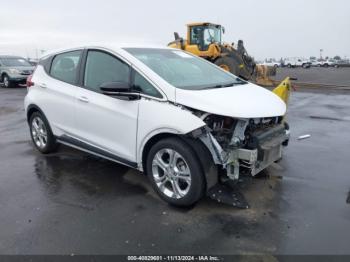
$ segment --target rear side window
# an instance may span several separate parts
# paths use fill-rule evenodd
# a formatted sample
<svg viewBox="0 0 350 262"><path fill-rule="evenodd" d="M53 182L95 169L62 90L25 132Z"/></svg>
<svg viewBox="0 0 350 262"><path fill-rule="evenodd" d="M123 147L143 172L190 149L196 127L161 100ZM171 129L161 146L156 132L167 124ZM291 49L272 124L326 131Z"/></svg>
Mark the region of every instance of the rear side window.
<svg viewBox="0 0 350 262"><path fill-rule="evenodd" d="M103 83L114 82L120 82L129 83L130 71L130 67L126 64L117 58L111 55L104 52L92 50L88 52L85 70L84 81L84 86L89 89L95 91L99 92L99 88Z"/></svg>
<svg viewBox="0 0 350 262"><path fill-rule="evenodd" d="M50 75L57 79L71 84L75 84L76 82L78 70L78 66L80 58L82 52L81 50L79 51L75 51L59 54L55 56L52 62L50 73Z"/></svg>

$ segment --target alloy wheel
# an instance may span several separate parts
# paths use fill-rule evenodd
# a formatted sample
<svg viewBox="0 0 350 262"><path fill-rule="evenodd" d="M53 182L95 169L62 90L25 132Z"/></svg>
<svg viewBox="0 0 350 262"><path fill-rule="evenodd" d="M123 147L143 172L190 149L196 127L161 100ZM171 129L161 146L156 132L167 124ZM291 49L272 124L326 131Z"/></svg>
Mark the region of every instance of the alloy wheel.
<svg viewBox="0 0 350 262"><path fill-rule="evenodd" d="M187 195L190 189L191 185L191 173L188 165L182 155L173 149L166 148L158 151L155 155L152 162L152 174L155 182L158 188L162 193L168 197L176 199L180 199Z"/></svg>
<svg viewBox="0 0 350 262"><path fill-rule="evenodd" d="M38 148L43 149L47 144L47 130L45 125L43 121L40 117L35 117L32 121L31 128L31 132L33 139L34 142Z"/></svg>

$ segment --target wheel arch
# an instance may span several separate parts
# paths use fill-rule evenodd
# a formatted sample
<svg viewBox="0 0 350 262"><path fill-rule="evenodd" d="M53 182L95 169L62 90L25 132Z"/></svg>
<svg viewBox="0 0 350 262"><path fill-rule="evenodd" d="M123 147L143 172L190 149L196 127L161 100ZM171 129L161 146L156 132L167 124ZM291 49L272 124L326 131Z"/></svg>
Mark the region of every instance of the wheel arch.
<svg viewBox="0 0 350 262"><path fill-rule="evenodd" d="M39 112L47 119L45 115L42 110L38 106L34 104L30 104L27 108L26 112L27 122L29 122L31 115L35 112Z"/></svg>
<svg viewBox="0 0 350 262"><path fill-rule="evenodd" d="M149 135L141 145L140 149L140 153L138 159L139 164L141 161L141 165L138 166L142 167L142 171L146 172L146 166L145 166L148 153L154 144L163 139L171 137L177 137L178 135L175 131L169 130L164 130L162 131L156 131Z"/></svg>
<svg viewBox="0 0 350 262"><path fill-rule="evenodd" d="M1 76L0 77L2 78L0 78L2 82L4 76L7 75L8 75L6 71L2 71L4 72L1 72Z"/></svg>
<svg viewBox="0 0 350 262"><path fill-rule="evenodd" d="M146 168L147 156L153 145L159 141L166 138L175 137L180 139L186 143L186 144L192 148L196 155L196 157L199 161L202 168L203 173L205 177L205 186L206 190L210 189L213 186L217 184L218 180L218 168L214 161L212 156L209 150L201 140L194 138L189 135L176 133L177 132L172 132L166 131L168 132L161 132L156 134L151 137L146 141L141 149L141 162L143 171L146 172Z"/></svg>

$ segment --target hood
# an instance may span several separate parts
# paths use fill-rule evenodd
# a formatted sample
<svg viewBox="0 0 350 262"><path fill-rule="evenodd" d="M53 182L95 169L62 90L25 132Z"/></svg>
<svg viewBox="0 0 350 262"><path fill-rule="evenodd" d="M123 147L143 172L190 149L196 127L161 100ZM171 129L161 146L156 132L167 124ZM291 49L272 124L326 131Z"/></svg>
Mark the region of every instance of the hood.
<svg viewBox="0 0 350 262"><path fill-rule="evenodd" d="M33 71L35 67L33 66L16 66L18 67L13 67L20 70L29 70Z"/></svg>
<svg viewBox="0 0 350 262"><path fill-rule="evenodd" d="M23 71L24 70L29 71L27 70L32 71L35 69L35 66L6 66L6 68L11 69L15 69Z"/></svg>
<svg viewBox="0 0 350 262"><path fill-rule="evenodd" d="M282 99L272 92L264 88L253 84L250 83L246 84L223 88L217 88L205 90L187 90L176 88L176 103L209 113L226 116L237 118L255 118L280 116L284 115L286 111L286 105Z"/></svg>

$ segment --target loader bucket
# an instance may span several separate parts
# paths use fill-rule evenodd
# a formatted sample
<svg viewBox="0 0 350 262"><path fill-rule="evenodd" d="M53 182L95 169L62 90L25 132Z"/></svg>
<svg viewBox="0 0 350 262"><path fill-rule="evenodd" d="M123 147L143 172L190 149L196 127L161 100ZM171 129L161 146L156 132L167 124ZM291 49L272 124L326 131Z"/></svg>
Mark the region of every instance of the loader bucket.
<svg viewBox="0 0 350 262"><path fill-rule="evenodd" d="M255 81L258 85L265 86L272 86L274 85L274 81L269 77L276 75L276 68L274 67L263 65L256 65L255 74Z"/></svg>
<svg viewBox="0 0 350 262"><path fill-rule="evenodd" d="M279 96L286 104L287 106L288 104L289 98L291 90L291 84L290 77L288 77L284 79L277 87L272 90L272 92Z"/></svg>

